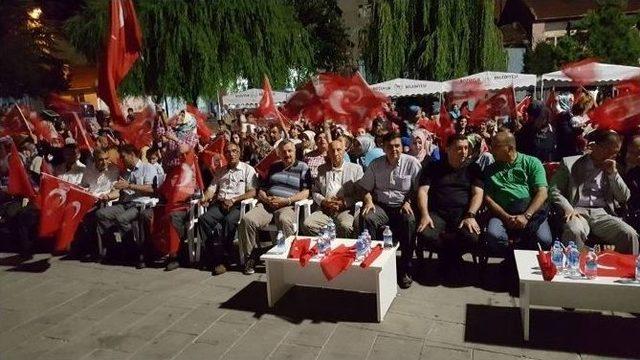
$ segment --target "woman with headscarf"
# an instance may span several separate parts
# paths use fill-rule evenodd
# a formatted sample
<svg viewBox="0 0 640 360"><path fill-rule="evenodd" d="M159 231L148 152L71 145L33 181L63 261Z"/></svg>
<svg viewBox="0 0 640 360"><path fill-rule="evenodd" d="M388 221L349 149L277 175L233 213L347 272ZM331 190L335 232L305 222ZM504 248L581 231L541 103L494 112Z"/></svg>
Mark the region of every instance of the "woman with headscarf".
<svg viewBox="0 0 640 360"><path fill-rule="evenodd" d="M318 174L318 169L321 165L325 163L325 159L327 154L329 142L328 141L327 136L323 131L315 136L315 141L316 149L308 153L304 156L303 160L309 167L310 173L312 178L315 179Z"/></svg>
<svg viewBox="0 0 640 360"><path fill-rule="evenodd" d="M353 145L353 153L357 159L357 163L364 167L362 168L365 170L371 162L379 157L384 155L384 151L380 148L375 146L375 142L374 138L369 135L364 135L356 138L356 140Z"/></svg>
<svg viewBox="0 0 640 360"><path fill-rule="evenodd" d="M428 156L434 160L439 160L440 158L439 150L437 146L433 144L433 135L422 129L415 129L412 135L412 140L410 148L409 154L417 158L421 162Z"/></svg>
<svg viewBox="0 0 640 360"><path fill-rule="evenodd" d="M158 134L163 140L163 145L164 153L162 159L162 165L168 173L173 167L181 165L183 160L182 155L192 151L198 143L197 128L197 122L194 116L182 110L175 120L169 128L158 128Z"/></svg>

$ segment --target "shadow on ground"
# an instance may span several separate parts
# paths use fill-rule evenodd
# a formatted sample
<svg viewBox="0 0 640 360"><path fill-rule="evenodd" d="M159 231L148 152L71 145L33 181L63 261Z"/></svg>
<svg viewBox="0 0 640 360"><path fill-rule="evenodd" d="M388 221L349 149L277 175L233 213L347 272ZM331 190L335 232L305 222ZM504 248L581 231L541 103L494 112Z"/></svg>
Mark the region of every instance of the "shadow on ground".
<svg viewBox="0 0 640 360"><path fill-rule="evenodd" d="M271 314L282 318L293 323L299 323L307 319L317 322L339 322L343 321L354 322L377 322L376 294L369 294L298 286L294 287L277 302L275 308L269 308L267 301L267 284L259 281L253 281L220 306L221 308L252 312L257 319L266 314Z"/></svg>
<svg viewBox="0 0 640 360"><path fill-rule="evenodd" d="M50 268L49 258L39 260L30 262L22 262L7 270L11 272L23 272L38 273L42 273L46 271Z"/></svg>
<svg viewBox="0 0 640 360"><path fill-rule="evenodd" d="M525 342L522 337L522 322L519 308L502 307L468 304L466 314L465 342L504 346L517 347L598 355L632 358L640 358L640 344L637 340L637 336L640 332L640 318L627 318L610 315L603 315L599 312L532 309L531 313L530 342Z"/></svg>

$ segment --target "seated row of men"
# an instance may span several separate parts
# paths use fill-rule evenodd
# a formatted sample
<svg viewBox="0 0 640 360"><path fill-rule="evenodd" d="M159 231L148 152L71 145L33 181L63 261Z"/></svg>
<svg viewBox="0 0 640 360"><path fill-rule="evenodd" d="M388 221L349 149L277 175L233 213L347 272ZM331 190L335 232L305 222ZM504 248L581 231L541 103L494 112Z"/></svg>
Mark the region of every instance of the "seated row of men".
<svg viewBox="0 0 640 360"><path fill-rule="evenodd" d="M638 233L615 214L616 204L629 200L629 191L617 170L615 158L620 149L621 140L616 132L603 132L596 138L589 154L565 159L552 180L550 202L545 169L538 159L516 151L515 137L509 132L499 132L493 140L491 149L495 162L483 169L469 159L469 141L463 135L448 138L444 156L438 161L427 159L422 165L416 158L403 153L400 135L396 133L387 134L384 139L384 156L374 160L364 172L360 166L344 161L344 145L339 139L330 143L326 163L319 168L318 176L312 181L307 164L295 159L295 146L285 139L278 146L281 161L272 165L265 179L258 181L254 168L239 161L238 148L232 143L226 148L229 165L217 172L204 199L212 204L200 219L206 240L220 245L214 260L214 274L225 272L225 259L237 230L240 249L246 259L244 273L253 274L257 259L258 230L273 221L286 237L296 233L294 202L312 197L316 210L303 221L301 234L316 235L331 219L336 223L338 237L354 238L362 229L367 229L374 239L381 239L384 225L390 225L395 242L400 244L399 283L404 289L412 284L412 262L417 238L420 243L430 244L438 250L440 258L456 258L476 243L483 230L489 248L496 251L511 246L526 248L549 247L552 242L552 234L548 219L549 203L558 207L563 213L565 221L561 238L563 242L574 241L581 247L590 240L588 234L593 234L603 243L615 245L618 252L638 253ZM260 203L239 220L241 200L256 196ZM362 210L357 214L353 206L359 200L363 201ZM479 213L484 204L488 210L480 221Z"/></svg>

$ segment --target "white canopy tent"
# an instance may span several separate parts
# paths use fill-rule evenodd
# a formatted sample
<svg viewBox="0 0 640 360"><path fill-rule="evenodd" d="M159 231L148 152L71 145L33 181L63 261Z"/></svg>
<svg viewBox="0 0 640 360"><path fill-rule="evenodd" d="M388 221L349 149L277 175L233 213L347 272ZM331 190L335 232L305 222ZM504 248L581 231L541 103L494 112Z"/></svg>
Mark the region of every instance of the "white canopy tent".
<svg viewBox="0 0 640 360"><path fill-rule="evenodd" d="M536 75L530 74L511 73L503 72L487 71L460 78L447 81L443 83L444 92L449 92L453 91L455 87L459 85L464 87L467 84L473 84L485 90L497 90L507 88L512 86L516 89L531 87L534 87L534 92L537 83L537 79Z"/></svg>
<svg viewBox="0 0 640 360"><path fill-rule="evenodd" d="M243 91L226 95L222 97L222 103L225 105L242 108L245 107L256 107L260 101L263 94L263 89L253 88ZM276 91L272 91L273 95L274 102L279 103L284 103L287 99L290 93Z"/></svg>
<svg viewBox="0 0 640 360"><path fill-rule="evenodd" d="M442 83L440 82L400 78L391 80L371 85L372 89L380 92L390 97L398 97L422 95L442 93Z"/></svg>
<svg viewBox="0 0 640 360"><path fill-rule="evenodd" d="M588 65L594 67L588 71L593 71L593 80L587 85L610 85L618 82L636 77L640 77L640 67L600 63L595 63ZM541 86L543 91L545 86L549 87L558 86L572 86L572 80L561 71L556 71L541 75Z"/></svg>

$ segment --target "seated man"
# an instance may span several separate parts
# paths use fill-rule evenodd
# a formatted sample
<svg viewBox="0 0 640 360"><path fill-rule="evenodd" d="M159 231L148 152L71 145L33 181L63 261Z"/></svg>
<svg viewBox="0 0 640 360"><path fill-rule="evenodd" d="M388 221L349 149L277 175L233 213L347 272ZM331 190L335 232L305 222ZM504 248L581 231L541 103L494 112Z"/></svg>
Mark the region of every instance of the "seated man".
<svg viewBox="0 0 640 360"><path fill-rule="evenodd" d="M267 225L275 218L275 222L278 229L283 231L285 237L295 234L295 220L294 202L309 198L311 180L308 166L304 162L296 160L294 144L286 139L282 139L278 145L278 150L281 161L272 164L269 169L267 177L260 184L257 198L261 202L255 208L247 213L241 220L238 230L238 239L246 260L244 274L253 274L257 254L255 250L257 246L257 233L260 228Z"/></svg>
<svg viewBox="0 0 640 360"><path fill-rule="evenodd" d="M132 201L138 197L154 195L154 186L158 185L164 180L157 178L155 168L149 164L141 162L139 150L128 144L121 147L120 152L122 160L127 170L120 180L114 184L114 188L120 190L120 197L117 204L96 210L97 230L102 237L109 233L113 233L117 241L121 240L121 235L131 235L138 248L136 267L141 269L145 266L143 250L144 240L140 237L139 222L140 208Z"/></svg>
<svg viewBox="0 0 640 360"><path fill-rule="evenodd" d="M448 138L445 155L439 160L425 159L419 181L418 202L421 218L417 228L419 239L425 243L432 244L438 251L438 258L443 266L452 261L458 261L462 252L477 243L480 229L475 217L482 203L483 193L480 168L469 156L469 142L464 135L457 135ZM446 233L452 236L442 236Z"/></svg>
<svg viewBox="0 0 640 360"><path fill-rule="evenodd" d="M543 247L549 247L552 241L552 237L547 219L547 211L544 205L547 198L547 184L545 172L541 162L537 158L517 152L514 134L503 130L493 137L491 151L495 159L494 163L486 167L483 173L485 200L491 215L488 223L487 234L487 240L489 247L493 250L505 250L508 246L510 236L514 236L516 241L520 242L519 248L536 249L539 242Z"/></svg>
<svg viewBox="0 0 640 360"><path fill-rule="evenodd" d="M353 225L354 221L353 208L355 201L355 190L354 185L363 175L362 167L352 163L344 163L345 150L343 141L335 140L329 144L326 162L319 167L312 191L313 201L321 208L304 221L304 232L314 236L319 235L322 228L328 224L331 219L335 220L337 236L343 238L354 238Z"/></svg>
<svg viewBox="0 0 640 360"><path fill-rule="evenodd" d="M615 215L616 202L623 204L630 198L630 192L617 169L616 157L621 147L621 140L618 134L612 131L595 130L591 137L594 141L591 153L579 156L566 157L562 159L561 165L554 175L551 182L551 198L554 204L561 208L564 214L565 222L563 227L562 238L563 244L573 240L579 248L583 247L590 232L607 244L615 245L617 252L638 254L638 235L632 227Z"/></svg>
<svg viewBox="0 0 640 360"><path fill-rule="evenodd" d="M63 148L62 153L63 159L62 163L54 167L54 174L53 175L63 180L78 186L82 182L83 174L86 168L86 167L80 160L80 154L76 144L66 144Z"/></svg>
<svg viewBox="0 0 640 360"><path fill-rule="evenodd" d="M97 147L93 152L93 157L90 165L85 168L83 173L81 186L102 201L116 200L119 196L119 191L112 187L117 182L119 174L117 167L110 163L109 156L106 150ZM90 260L97 252L92 241L95 236L96 221L95 210L86 214L76 234L77 239L73 246L84 260Z"/></svg>
<svg viewBox="0 0 640 360"><path fill-rule="evenodd" d="M206 213L199 217L199 221L203 234L203 239L207 247L211 246L211 251L207 252L212 256L213 274L218 275L227 271L224 262L224 254L231 254L231 248L240 214L240 204L242 200L256 196L257 178L254 168L240 160L240 147L234 143L228 143L225 150L225 154L228 161L227 166L216 171L213 177L211 184L207 189L202 200L206 203L211 203Z"/></svg>
<svg viewBox="0 0 640 360"><path fill-rule="evenodd" d="M403 288L411 287L412 279L410 274L415 246L415 230L416 224L412 206L416 192L417 179L421 168L419 161L415 157L402 153L402 141L399 133L393 132L385 135L383 141L385 156L373 160L367 168L363 176L357 184L366 192L360 217L360 228L368 230L373 239L382 239L383 225L389 225L393 235L394 243L400 242L401 258L399 264L399 285Z"/></svg>

